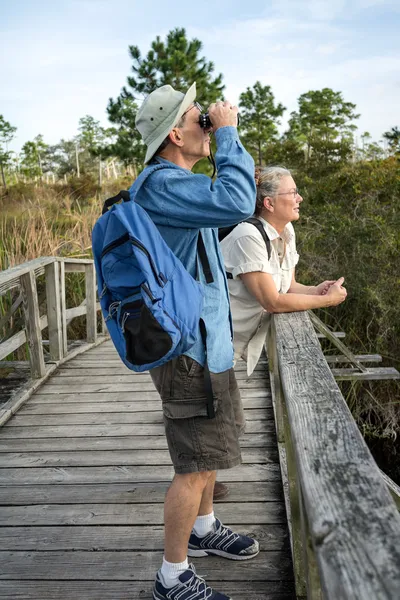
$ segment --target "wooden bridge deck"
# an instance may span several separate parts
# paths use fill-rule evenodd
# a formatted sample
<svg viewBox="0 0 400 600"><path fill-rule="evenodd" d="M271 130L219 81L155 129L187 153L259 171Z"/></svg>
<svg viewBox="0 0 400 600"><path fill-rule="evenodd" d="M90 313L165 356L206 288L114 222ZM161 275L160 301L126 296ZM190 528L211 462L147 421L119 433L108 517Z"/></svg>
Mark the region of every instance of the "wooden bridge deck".
<svg viewBox="0 0 400 600"><path fill-rule="evenodd" d="M0 430L0 598L8 599L134 600L150 597L155 573L161 562L163 550L163 498L173 473L163 431L160 401L148 374L133 374L122 365L110 343L106 342L63 365ZM230 496L216 507L216 512L223 522L260 540L261 552L254 560L237 563L214 557L195 559L196 569L219 589L232 595L235 600L288 600L293 597L293 576L267 366L263 363L248 381L243 365L237 365L237 373L248 420L248 430L242 441L243 465L232 470L220 472L218 479L229 484Z"/></svg>

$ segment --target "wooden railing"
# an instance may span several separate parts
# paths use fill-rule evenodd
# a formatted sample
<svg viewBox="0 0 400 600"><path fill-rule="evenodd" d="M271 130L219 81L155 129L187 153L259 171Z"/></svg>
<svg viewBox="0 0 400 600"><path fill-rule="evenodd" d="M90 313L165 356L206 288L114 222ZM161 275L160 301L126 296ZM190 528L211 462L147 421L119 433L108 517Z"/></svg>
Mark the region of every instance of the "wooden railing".
<svg viewBox="0 0 400 600"><path fill-rule="evenodd" d="M43 257L25 263L16 267L0 272L0 296L16 288L21 291L7 314L0 315L0 324L8 322L21 304L23 305L24 321L22 329L0 343L0 362L12 354L27 342L29 349L29 359L31 380L28 386L21 390L21 394L0 408L0 424L9 418L17 409L60 363L82 352L104 340L104 320L102 323L100 336L97 330L97 312L100 308L96 298L96 280L93 260L67 258ZM85 273L85 301L79 306L66 309L65 274L79 272ZM86 315L86 344L68 346L67 327L72 319L81 315ZM36 278L45 274L46 306L46 314L40 316ZM42 331L48 327L48 340L42 340ZM44 344L48 352L45 361Z"/></svg>
<svg viewBox="0 0 400 600"><path fill-rule="evenodd" d="M307 313L273 315L267 350L269 360L274 409L290 531L296 583L297 598L336 600L397 600L400 596L400 517L393 498L399 499L399 488L381 473L362 437L323 355L316 333Z"/></svg>

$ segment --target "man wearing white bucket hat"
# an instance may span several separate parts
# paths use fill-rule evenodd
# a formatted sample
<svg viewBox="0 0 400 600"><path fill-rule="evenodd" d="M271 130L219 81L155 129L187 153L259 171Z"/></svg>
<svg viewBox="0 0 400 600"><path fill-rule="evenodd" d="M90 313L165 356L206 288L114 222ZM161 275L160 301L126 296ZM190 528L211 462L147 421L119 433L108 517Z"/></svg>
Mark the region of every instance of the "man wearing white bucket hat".
<svg viewBox="0 0 400 600"><path fill-rule="evenodd" d="M217 470L229 469L241 463L241 453L238 439L245 422L238 388L233 370L233 350L228 291L223 260L220 252L217 229L240 222L253 214L255 202L254 162L241 143L237 131L237 108L226 102L213 103L208 110L208 119L196 101L196 87L194 83L185 94L167 85L158 88L145 99L137 114L136 125L147 147L144 176L151 174L135 194L142 175L131 185L131 197L146 210L167 243L189 272L203 284L204 298L202 317L206 333L199 331L196 342L187 353L150 371L153 381L161 397L167 439L175 476L165 499L165 552L162 567L157 574L153 595L154 600L175 600L186 598L193 600L229 600L228 596L212 590L188 562L187 556L205 556L214 554L238 561L252 558L259 553L258 542L251 538L235 533L216 518L213 511L213 494ZM217 149L215 160L218 173L214 181L205 175L192 173L193 166L201 159L210 155L210 133L215 135ZM210 383L212 412L207 412L207 376Z"/></svg>

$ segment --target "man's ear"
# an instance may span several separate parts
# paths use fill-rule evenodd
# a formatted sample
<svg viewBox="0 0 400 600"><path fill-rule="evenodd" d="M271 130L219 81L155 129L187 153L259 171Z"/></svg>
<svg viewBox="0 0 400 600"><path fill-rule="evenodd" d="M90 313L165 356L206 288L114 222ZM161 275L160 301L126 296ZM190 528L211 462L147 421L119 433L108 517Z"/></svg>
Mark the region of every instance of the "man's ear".
<svg viewBox="0 0 400 600"><path fill-rule="evenodd" d="M183 145L183 138L182 133L179 128L173 128L169 134L170 141L174 144L180 147L184 146Z"/></svg>
<svg viewBox="0 0 400 600"><path fill-rule="evenodd" d="M270 212L274 212L274 204L272 198L268 196L265 196L263 202L264 208Z"/></svg>

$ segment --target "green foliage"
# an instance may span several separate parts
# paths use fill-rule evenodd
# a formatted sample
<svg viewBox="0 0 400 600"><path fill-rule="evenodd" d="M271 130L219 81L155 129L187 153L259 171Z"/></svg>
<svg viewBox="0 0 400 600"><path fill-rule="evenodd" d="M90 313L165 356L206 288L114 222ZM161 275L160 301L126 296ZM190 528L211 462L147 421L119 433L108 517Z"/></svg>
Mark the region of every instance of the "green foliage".
<svg viewBox="0 0 400 600"><path fill-rule="evenodd" d="M250 86L240 96L239 104L240 110L240 129L242 141L248 150L253 156L257 164L261 165L269 144L277 139L278 133L279 118L283 115L285 108L281 103L276 104L270 86L263 86L258 80L251 90Z"/></svg>
<svg viewBox="0 0 400 600"><path fill-rule="evenodd" d="M151 43L151 48L144 59L138 46L130 46L129 50L133 63L132 67L133 75L128 78L128 83L134 94L148 95L156 88L168 84L178 90L185 91L192 83L196 81L198 99L207 106L212 102L222 98L222 94L225 86L222 82L222 73L213 78L214 64L199 56L202 50L202 42L197 39L187 40L185 28L175 28L167 34L166 42L163 42L159 36Z"/></svg>
<svg viewBox="0 0 400 600"><path fill-rule="evenodd" d="M312 180L301 173L295 174L295 181L303 191L304 201L301 208L301 219L296 228L300 258L297 278L304 283L313 283L323 280L344 276L348 295L347 301L336 308L322 311L322 318L331 325L338 326L346 332L346 343L354 352L379 353L384 357L384 364L400 369L400 299L399 290L400 172L399 162L394 157L379 161L365 161L341 166L340 170L327 176ZM355 388L342 383L343 394L347 397L353 413L365 435L369 438L398 435L400 431L400 387L398 382L361 383Z"/></svg>
<svg viewBox="0 0 400 600"><path fill-rule="evenodd" d="M127 80L129 88L124 87L119 97L115 100L111 98L107 108L109 119L115 126L111 131L114 137L114 141L102 149L107 156L117 156L127 165L132 164L139 168L143 165L145 149L135 125L135 120L138 107L136 101L137 95L143 96L148 94L158 87L168 84L178 90L186 91L195 80L197 82L197 98L207 106L212 102L222 97L224 87L221 74L213 78L214 65L201 56L202 44L198 39L187 40L185 29L177 28L169 32L164 43L158 35L152 43L149 51L144 58L138 46L130 46L129 51L133 62L132 67L133 75L129 76Z"/></svg>
<svg viewBox="0 0 400 600"><path fill-rule="evenodd" d="M325 171L330 166L334 166L340 161L345 161L349 159L352 153L353 140L352 133L356 127L352 122L360 116L354 113L356 106L349 102L345 102L340 92L335 92L329 88L315 91L310 91L300 96L298 101L299 105L298 111L292 112L286 137L303 143L305 148L305 161L308 167L321 174L321 170Z"/></svg>
<svg viewBox="0 0 400 600"><path fill-rule="evenodd" d="M13 139L17 128L13 126L7 121L4 119L3 115L0 115L0 166L4 188L6 185L5 172L4 170L10 162L11 157L12 153L8 150L8 146L9 142Z"/></svg>
<svg viewBox="0 0 400 600"><path fill-rule="evenodd" d="M110 99L107 109L109 120L116 126L110 129L110 131L113 137L113 141L102 148L103 155L108 156L115 156L121 159L125 166L132 164L137 165L143 164L145 155L145 147L141 140L141 137L135 125L135 120L138 106L132 98L122 93L116 100Z"/></svg>
<svg viewBox="0 0 400 600"><path fill-rule="evenodd" d="M106 133L103 127L101 127L100 122L96 120L90 115L86 115L79 120L79 127L78 125L79 134L77 138L77 141L82 149L88 150L91 154L96 155L99 146L103 145Z"/></svg>
<svg viewBox="0 0 400 600"><path fill-rule="evenodd" d="M400 129L397 127L391 127L393 128L389 131L384 133L383 136L389 143L389 147L392 153L396 154L400 154Z"/></svg>

